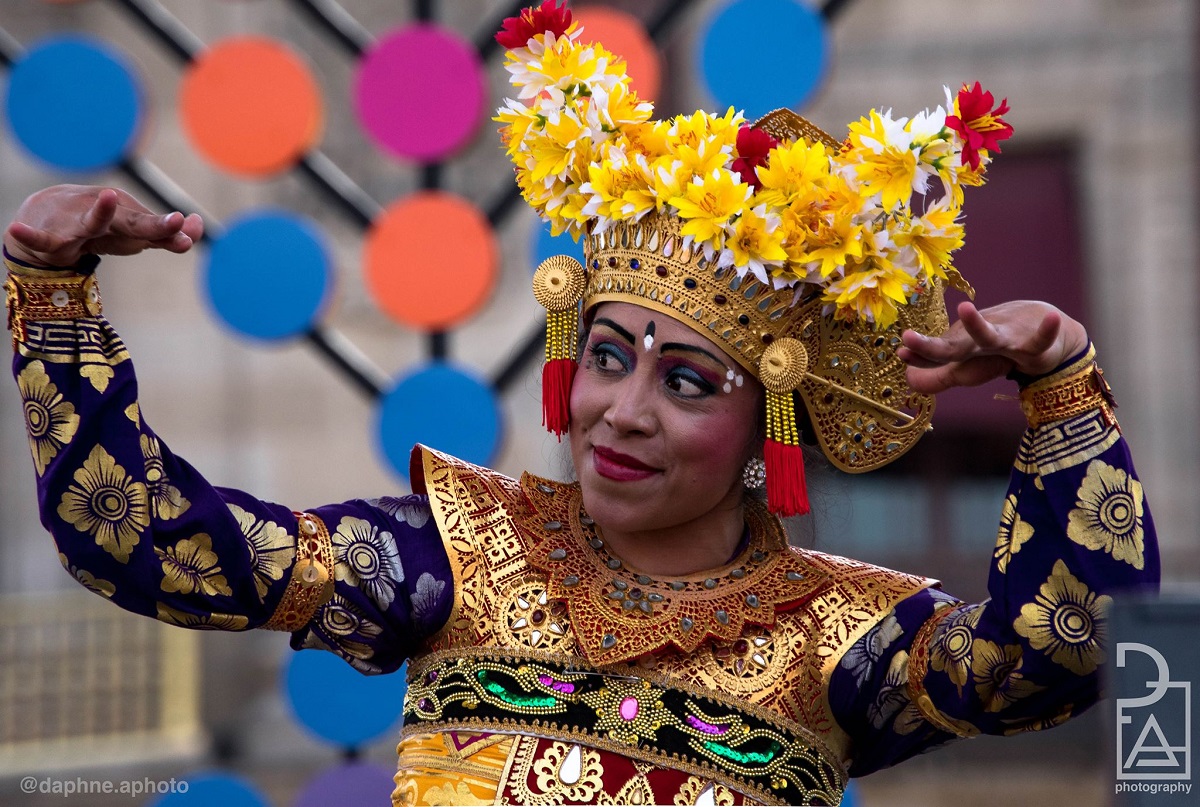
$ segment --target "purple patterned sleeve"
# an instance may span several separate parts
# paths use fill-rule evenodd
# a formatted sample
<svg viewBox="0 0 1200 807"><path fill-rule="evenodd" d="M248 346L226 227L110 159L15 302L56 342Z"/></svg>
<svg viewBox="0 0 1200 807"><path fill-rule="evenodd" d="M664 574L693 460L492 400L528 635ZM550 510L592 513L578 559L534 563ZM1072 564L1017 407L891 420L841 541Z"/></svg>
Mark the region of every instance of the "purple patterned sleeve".
<svg viewBox="0 0 1200 807"><path fill-rule="evenodd" d="M243 492L210 485L191 465L175 455L145 422L138 405L137 382L127 349L105 319L93 317L70 321L25 323L12 368L22 395L43 523L57 543L61 563L82 585L128 610L185 628L243 630L269 625L288 588L297 559L298 520L291 508L259 500ZM331 649L365 673L394 671L425 637L435 632L449 616L452 582L448 560L424 497L351 501L310 510L326 523L334 547L334 594L294 636L293 646Z"/></svg>
<svg viewBox="0 0 1200 807"><path fill-rule="evenodd" d="M851 773L858 776L888 766L947 740L984 733L1006 735L1052 727L1089 708L1100 696L1099 669L1104 661L1107 613L1114 592L1156 592L1161 571L1153 522L1125 440L1115 422L1098 409L1027 430L1021 443L1004 504L988 583L990 600L966 604L932 589L904 600L843 656L831 680L831 702L840 725L854 738L856 750ZM1054 374L1066 377L1092 361L1092 351Z"/></svg>

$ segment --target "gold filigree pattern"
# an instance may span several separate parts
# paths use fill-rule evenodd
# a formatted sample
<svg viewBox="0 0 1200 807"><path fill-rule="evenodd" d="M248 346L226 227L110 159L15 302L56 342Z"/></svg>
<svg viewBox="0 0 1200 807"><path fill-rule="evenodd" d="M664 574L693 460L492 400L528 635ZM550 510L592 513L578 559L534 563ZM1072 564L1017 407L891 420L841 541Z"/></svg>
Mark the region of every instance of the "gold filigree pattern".
<svg viewBox="0 0 1200 807"><path fill-rule="evenodd" d="M1140 570L1144 568L1144 499L1142 485L1125 470L1111 466L1100 460L1094 460L1089 464L1086 475L1078 489L1076 505L1068 516L1067 535L1071 540L1089 549L1106 551L1114 560L1123 561Z"/></svg>
<svg viewBox="0 0 1200 807"><path fill-rule="evenodd" d="M190 503L175 486L171 484L166 475L159 439L143 433L140 438L140 444L145 464L146 483L153 517L165 521L177 518L189 509Z"/></svg>
<svg viewBox="0 0 1200 807"><path fill-rule="evenodd" d="M775 612L774 626L754 625L748 617L740 630L714 647L728 646L731 654L719 660L712 652L681 653L671 649L616 665L634 675L700 694L724 693L738 698L741 706L814 731L836 759L847 759L851 741L834 720L828 698L828 683L842 655L887 615L900 600L936 582L823 553L788 549L782 541L764 553L793 557L823 582L807 590L804 580L791 580L784 596L809 591L805 607ZM456 603L448 624L427 645L433 659L443 652L457 658L477 647L514 648L504 609L512 592L542 576L527 564L525 554L536 542L547 555L556 548L579 548L604 559L586 540L566 542L569 520L561 517L559 530L545 527L556 520L551 511L535 508L530 500L537 495L542 509L548 499L569 504L578 487L526 477L523 486L501 475L420 446L414 452L412 475L415 493L427 493L455 576ZM609 599L623 610L633 588L642 586L642 602L648 589L630 569L611 570L601 561L607 577L597 579L605 584L619 578L626 584L621 600ZM580 652L578 617L573 609L567 613L567 636L551 657L569 661ZM740 638L749 641L748 656L738 654ZM767 663L760 671L752 656L757 651ZM549 657L530 648L531 658ZM767 645L755 644L753 637L769 640ZM744 661L740 679L735 661ZM551 588L547 603L555 602L555 591ZM586 527L579 512L576 527ZM743 600L740 611L751 610ZM723 570L731 573L736 563Z"/></svg>
<svg viewBox="0 0 1200 807"><path fill-rule="evenodd" d="M24 415L29 445L38 476L42 475L52 459L72 440L78 430L79 418L72 403L67 401L50 379L42 362L34 361L27 365L17 376L17 384L24 403Z"/></svg>
<svg viewBox="0 0 1200 807"><path fill-rule="evenodd" d="M690 805L710 804L716 807L730 807L736 803L733 791L717 783L694 776L689 776L676 794L672 803L679 806Z"/></svg>
<svg viewBox="0 0 1200 807"><path fill-rule="evenodd" d="M1016 508L1017 498L1015 494L1009 494L1005 500L1002 510L994 556L999 572L1006 573L1009 560L1033 535L1034 529L1031 525L1022 520Z"/></svg>
<svg viewBox="0 0 1200 807"><path fill-rule="evenodd" d="M1034 602L1025 604L1013 625L1016 632L1027 638L1032 646L1048 655L1053 661L1082 676L1093 672L1103 662L1106 633L1106 612L1113 600L1110 596L1096 594L1070 572L1065 562L1061 559L1056 562L1050 575L1040 588Z"/></svg>
<svg viewBox="0 0 1200 807"><path fill-rule="evenodd" d="M518 742L507 782L519 803L530 805L582 804L597 803L604 790L603 786L604 768L600 754L597 750L576 744L554 741L539 743L533 737Z"/></svg>
<svg viewBox="0 0 1200 807"><path fill-rule="evenodd" d="M528 563L548 576L548 597L566 601L573 629L584 653L592 663L603 664L625 661L673 647L690 654L705 641L736 642L747 625L771 625L777 609L807 598L828 580L825 574L806 563L801 555L788 550L781 524L759 502L747 503L745 515L750 538L744 550L729 565L701 574L671 578L658 578L638 573L605 551L605 546L583 509L579 486L564 486L526 475L521 487L535 511L517 523L531 536Z"/></svg>
<svg viewBox="0 0 1200 807"><path fill-rule="evenodd" d="M83 466L75 471L72 483L64 493L57 509L58 516L79 531L91 534L97 544L121 563L128 563L132 550L140 540L141 534L149 525L148 493L144 484L133 479L101 445L95 445Z"/></svg>
<svg viewBox="0 0 1200 807"><path fill-rule="evenodd" d="M552 601L547 597L544 581L536 580L516 587L508 593L503 610L503 624L507 626L510 641L505 644L515 642L517 646L552 651L560 649L567 638L568 625L566 605L560 601Z"/></svg>

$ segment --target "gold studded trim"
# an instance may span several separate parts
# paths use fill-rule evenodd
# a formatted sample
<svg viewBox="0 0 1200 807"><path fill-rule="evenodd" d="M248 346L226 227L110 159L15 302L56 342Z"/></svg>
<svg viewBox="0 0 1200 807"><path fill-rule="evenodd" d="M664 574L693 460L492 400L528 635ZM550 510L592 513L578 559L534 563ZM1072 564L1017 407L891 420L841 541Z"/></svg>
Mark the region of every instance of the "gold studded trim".
<svg viewBox="0 0 1200 807"><path fill-rule="evenodd" d="M329 601L334 593L334 553L331 539L327 527L317 515L296 511L299 534L296 550L297 559L292 569L292 574L282 599L263 629L293 632L302 628L310 622L317 609Z"/></svg>
<svg viewBox="0 0 1200 807"><path fill-rule="evenodd" d="M75 320L99 316L102 310L102 302L94 274L83 275L67 271L39 270L19 266L7 260L8 276L4 287L7 306L7 326L12 331L14 347L27 339L27 323Z"/></svg>
<svg viewBox="0 0 1200 807"><path fill-rule="evenodd" d="M1041 425L1068 419L1098 409L1106 423L1111 426L1117 425L1114 411L1116 404L1110 388L1094 358L1094 348L1089 348L1088 355L1065 370L1035 382L1024 388L1020 394L1021 407L1031 428L1036 428Z"/></svg>

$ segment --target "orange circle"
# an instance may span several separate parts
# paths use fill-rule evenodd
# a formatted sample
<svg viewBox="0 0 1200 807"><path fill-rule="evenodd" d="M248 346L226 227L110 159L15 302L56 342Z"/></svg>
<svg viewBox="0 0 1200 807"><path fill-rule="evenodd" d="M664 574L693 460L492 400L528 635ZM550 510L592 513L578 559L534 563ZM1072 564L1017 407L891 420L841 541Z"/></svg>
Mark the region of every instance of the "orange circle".
<svg viewBox="0 0 1200 807"><path fill-rule="evenodd" d="M390 206L373 224L365 240L364 263L367 287L377 304L386 314L403 324L417 329L440 330L453 326L474 315L488 299L495 284L498 267L498 249L493 231L485 216L477 207L461 197L441 191L422 191L406 197Z"/></svg>
<svg viewBox="0 0 1200 807"><path fill-rule="evenodd" d="M572 12L584 29L580 41L600 43L608 50L626 61L631 88L635 90L641 99L653 101L657 98L661 80L661 56L641 22L635 17L625 12L600 6L589 6Z"/></svg>
<svg viewBox="0 0 1200 807"><path fill-rule="evenodd" d="M318 86L306 64L284 44L268 38L248 36L226 38L205 51L186 69L182 82L180 100L184 128L199 152L218 167L233 173L252 176L266 176L289 168L318 142L324 114Z"/></svg>

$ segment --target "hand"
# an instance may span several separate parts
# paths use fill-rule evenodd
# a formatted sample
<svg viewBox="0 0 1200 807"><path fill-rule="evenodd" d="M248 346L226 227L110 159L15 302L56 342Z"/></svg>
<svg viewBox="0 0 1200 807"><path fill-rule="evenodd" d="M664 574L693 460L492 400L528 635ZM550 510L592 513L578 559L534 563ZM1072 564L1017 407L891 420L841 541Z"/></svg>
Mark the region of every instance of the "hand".
<svg viewBox="0 0 1200 807"><path fill-rule="evenodd" d="M180 211L162 215L151 211L126 192L107 188L76 185L58 185L35 193L25 200L4 234L4 246L13 257L37 266L64 267L75 265L85 254L131 255L149 249L162 249L177 253L186 253L203 234L203 222L196 213L185 217Z"/></svg>
<svg viewBox="0 0 1200 807"><path fill-rule="evenodd" d="M1032 301L1013 301L980 311L970 302L961 303L957 310L959 319L940 337L928 337L908 329L902 335L903 345L896 354L908 364L907 377L910 387L918 392L937 393L955 386L975 386L1016 371L1028 375L1041 375L1052 371L1063 362L1086 348L1088 337L1082 325L1047 303Z"/></svg>

